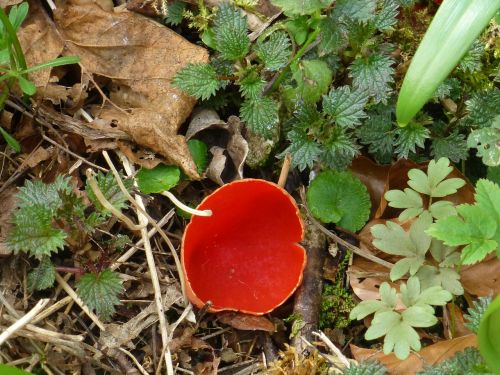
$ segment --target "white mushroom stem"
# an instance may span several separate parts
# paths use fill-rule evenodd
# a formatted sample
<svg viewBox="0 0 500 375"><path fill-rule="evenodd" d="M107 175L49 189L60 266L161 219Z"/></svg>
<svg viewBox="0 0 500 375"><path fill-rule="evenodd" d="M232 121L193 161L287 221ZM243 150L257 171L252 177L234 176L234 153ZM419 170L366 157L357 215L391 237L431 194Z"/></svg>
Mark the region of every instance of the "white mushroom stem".
<svg viewBox="0 0 500 375"><path fill-rule="evenodd" d="M168 191L163 191L162 194L171 200L173 204L184 211L189 213L193 215L200 216L208 217L212 215L212 211L210 210L200 210L194 209L184 204L175 197L172 193Z"/></svg>

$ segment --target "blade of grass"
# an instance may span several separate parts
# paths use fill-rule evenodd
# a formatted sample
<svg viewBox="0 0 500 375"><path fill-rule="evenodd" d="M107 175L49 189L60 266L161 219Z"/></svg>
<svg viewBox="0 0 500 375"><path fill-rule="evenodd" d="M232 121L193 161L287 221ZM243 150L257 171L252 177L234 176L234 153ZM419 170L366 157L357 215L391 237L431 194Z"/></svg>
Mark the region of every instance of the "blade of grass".
<svg viewBox="0 0 500 375"><path fill-rule="evenodd" d="M439 85L450 73L469 49L473 42L487 25L491 19L500 8L500 0L444 0L437 12L415 54L403 82L396 107L396 115L398 124L403 127L407 125L414 116L434 93Z"/></svg>

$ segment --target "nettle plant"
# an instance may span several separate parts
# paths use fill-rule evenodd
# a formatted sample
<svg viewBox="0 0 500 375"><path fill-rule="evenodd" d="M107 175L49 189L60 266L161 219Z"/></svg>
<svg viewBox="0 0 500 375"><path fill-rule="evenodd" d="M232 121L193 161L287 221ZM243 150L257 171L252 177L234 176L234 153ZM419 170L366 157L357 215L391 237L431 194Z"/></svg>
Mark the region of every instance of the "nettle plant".
<svg viewBox="0 0 500 375"><path fill-rule="evenodd" d="M28 285L31 290L42 290L52 287L55 281L56 269L50 257L64 249L69 249L82 265L81 270L83 274L77 285L77 292L90 309L94 309L103 319L107 319L115 312L115 305L120 303L118 296L123 290L122 282L118 274L109 269L110 255L122 247L129 241L127 236L118 236L105 240L97 236L98 228L106 224L111 217L111 213L103 207L88 184L86 188L88 197L93 207L87 207L81 195L76 193L70 183L70 178L58 176L52 184L45 184L40 181L27 181L17 195L17 209L12 215L13 228L7 238L7 245L15 252L23 252L39 260L39 265L28 274ZM96 177L97 186L106 200L119 210L126 208L126 199L111 173L107 174L99 173ZM92 249L91 242L97 243L101 250L98 259L92 260L84 255ZM124 180L127 188L131 188L131 180Z"/></svg>
<svg viewBox="0 0 500 375"><path fill-rule="evenodd" d="M401 190L390 190L384 195L390 207L403 209L398 218L400 222L411 223L408 231L396 222L390 221L372 226L373 245L385 253L401 257L390 270L390 281L396 281L409 276L407 284L400 287L401 299L406 308L398 317L387 313L389 307L396 309L394 299L397 292L386 283L380 286L381 301L363 301L351 313L351 319L360 319L375 312L375 318L365 335L367 339L371 340L385 335L384 350L386 354L393 350L398 358L407 358L409 348L419 351L420 345L412 327L429 327L437 322L436 318L430 319L428 314L433 316L434 312L430 306L425 307L420 318L415 318L411 307L415 304L419 306L423 302L414 295L423 294L428 305L443 305L455 295L462 295L464 290L460 281L459 267L463 264L471 264L482 260L490 253L499 248L500 190L499 185L487 180L479 180L476 187L475 204L464 204L456 206L450 201L443 200L435 201L456 193L466 182L461 178L447 178L453 170L448 159L443 158L428 163L427 173L419 169L413 169L408 172L408 188ZM405 295L409 287L413 290L411 298ZM466 245L462 250L456 246Z"/></svg>

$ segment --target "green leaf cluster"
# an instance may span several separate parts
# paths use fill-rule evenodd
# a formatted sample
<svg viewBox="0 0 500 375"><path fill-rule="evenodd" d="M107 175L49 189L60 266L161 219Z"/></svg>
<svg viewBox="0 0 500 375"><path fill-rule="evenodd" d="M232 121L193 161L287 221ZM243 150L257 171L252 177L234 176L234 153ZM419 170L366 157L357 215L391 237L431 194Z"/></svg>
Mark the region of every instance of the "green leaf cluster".
<svg viewBox="0 0 500 375"><path fill-rule="evenodd" d="M468 204L463 204L456 207L458 215L445 217L438 219L429 229L427 233L436 238L443 241L446 245L453 246L465 246L462 251L461 260L463 264L473 264L482 260L489 254L496 250L499 257L500 255L499 243L500 241L500 190L499 185L485 179L480 179L477 183L475 197L476 203L472 205Z"/></svg>
<svg viewBox="0 0 500 375"><path fill-rule="evenodd" d="M306 193L308 205L313 215L320 220L326 223L335 223L339 226L352 231L358 231L367 221L370 213L371 203L367 189L363 183L356 177L349 172L338 172L329 170L320 173L310 184Z"/></svg>
<svg viewBox="0 0 500 375"><path fill-rule="evenodd" d="M415 328L421 328L433 326L438 322L433 306L444 306L452 297L451 293L438 286L422 289L418 277L410 277L406 284L401 284L399 293L387 283L382 283L379 290L380 294L380 300L369 300L363 301L352 310L350 315L351 319L362 319L369 315L374 314L371 324L365 334L366 340L371 340L384 337L384 355L394 352L397 358L406 359L409 355L411 349L417 351L421 348L420 338ZM397 306L399 301L406 307L402 312Z"/></svg>
<svg viewBox="0 0 500 375"><path fill-rule="evenodd" d="M465 314L464 317L466 320L465 326L473 332L477 334L479 330L480 323L482 318L492 301L492 298L488 296L489 297L479 297L477 300L473 301L473 306L467 309L468 314Z"/></svg>
<svg viewBox="0 0 500 375"><path fill-rule="evenodd" d="M434 366L427 366L424 370L417 373L417 375L437 375L449 374L486 375L493 375L492 371L489 371L485 362L478 349L469 346L462 351L458 352L452 357Z"/></svg>

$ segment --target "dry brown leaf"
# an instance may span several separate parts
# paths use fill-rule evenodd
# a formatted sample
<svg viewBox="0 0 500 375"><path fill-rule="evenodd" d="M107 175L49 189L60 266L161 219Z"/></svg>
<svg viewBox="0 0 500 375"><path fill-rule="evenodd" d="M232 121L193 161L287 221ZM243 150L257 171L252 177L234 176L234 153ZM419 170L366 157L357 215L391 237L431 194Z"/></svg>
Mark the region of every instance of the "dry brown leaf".
<svg viewBox="0 0 500 375"><path fill-rule="evenodd" d="M260 330L270 332L274 332L276 329L275 325L267 318L263 316L258 316L240 313L238 312L221 312L217 314L217 319L221 322L228 325L240 330Z"/></svg>
<svg viewBox="0 0 500 375"><path fill-rule="evenodd" d="M394 354L384 355L382 352L371 349L366 349L351 345L351 350L354 357L358 362L371 359L380 361L383 365L387 367L389 374L396 375L403 375L414 374L424 368L424 365L435 365L453 356L456 352L461 351L468 347L477 347L477 339L476 335L467 335L455 339L442 341L428 346L418 352L418 356L412 353L406 360L402 361L396 358Z"/></svg>
<svg viewBox="0 0 500 375"><path fill-rule="evenodd" d="M64 47L64 43L58 34L46 12L39 1L29 1L29 13L21 28L17 34L23 49L28 67L46 62L58 57L62 52ZM45 87L49 81L51 74L51 69L42 69L29 74L30 80L38 87Z"/></svg>
<svg viewBox="0 0 500 375"><path fill-rule="evenodd" d="M21 3L24 0L0 0L0 6L3 10L4 9L7 7Z"/></svg>
<svg viewBox="0 0 500 375"><path fill-rule="evenodd" d="M66 53L80 56L82 66L85 72L110 78L112 82L111 100L117 105L127 109L127 113L109 105L100 112L99 117L110 120L116 120L117 127L128 133L138 144L150 148L161 155L170 163L180 166L190 178L199 178L184 137L177 134L179 128L190 113L194 104L194 99L171 86L171 80L180 69L189 63L200 63L209 61L206 50L191 43L164 26L137 14L129 12L108 12L89 0L69 0L54 13L59 30L66 41Z"/></svg>
<svg viewBox="0 0 500 375"><path fill-rule="evenodd" d="M494 296L500 293L500 260L494 255L492 255L485 260L477 264L463 267L461 271L461 281L464 288L468 293L481 297L482 296Z"/></svg>
<svg viewBox="0 0 500 375"><path fill-rule="evenodd" d="M456 304L448 303L443 311L443 318L444 334L445 338L450 339L454 337L459 337L469 335L473 333L472 331L465 326L466 321L465 320L463 312Z"/></svg>

